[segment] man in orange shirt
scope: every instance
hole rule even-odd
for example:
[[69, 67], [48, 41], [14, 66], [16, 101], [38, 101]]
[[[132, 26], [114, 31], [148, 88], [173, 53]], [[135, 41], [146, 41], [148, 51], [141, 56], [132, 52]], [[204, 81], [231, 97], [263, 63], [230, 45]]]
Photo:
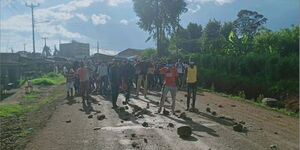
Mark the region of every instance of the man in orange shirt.
[[170, 91], [172, 99], [172, 105], [171, 110], [174, 115], [175, 105], [176, 97], [177, 87], [176, 82], [178, 75], [177, 69], [173, 66], [175, 65], [169, 63], [169, 64], [165, 65], [167, 66], [160, 69], [160, 73], [162, 74], [164, 82], [163, 80], [163, 84], [162, 95], [160, 102], [160, 105], [158, 111], [158, 113], [160, 113], [162, 109], [163, 106], [164, 108], [164, 102], [169, 91]]
[[88, 69], [85, 67], [83, 62], [80, 63], [80, 67], [77, 71], [78, 76], [79, 74], [80, 84], [80, 92], [81, 90], [82, 101], [87, 100], [88, 96], [89, 84], [89, 76]]

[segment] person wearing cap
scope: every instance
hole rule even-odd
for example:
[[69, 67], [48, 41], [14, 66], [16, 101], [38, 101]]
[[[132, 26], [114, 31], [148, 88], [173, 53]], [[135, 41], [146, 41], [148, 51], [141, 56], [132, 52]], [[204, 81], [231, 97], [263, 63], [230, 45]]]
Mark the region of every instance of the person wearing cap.
[[195, 62], [190, 62], [186, 72], [187, 78], [186, 77], [187, 87], [187, 108], [186, 110], [188, 111], [190, 107], [190, 102], [191, 94], [193, 98], [191, 99], [193, 100], [192, 103], [192, 110], [196, 109], [195, 108], [195, 104], [197, 88], [197, 68], [195, 64], [193, 63]]

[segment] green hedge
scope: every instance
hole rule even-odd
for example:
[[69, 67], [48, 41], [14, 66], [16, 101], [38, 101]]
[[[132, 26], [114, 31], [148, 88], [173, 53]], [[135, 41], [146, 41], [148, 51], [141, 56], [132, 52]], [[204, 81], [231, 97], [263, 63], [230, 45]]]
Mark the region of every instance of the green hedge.
[[273, 54], [257, 54], [249, 53], [241, 56], [220, 55], [206, 54], [198, 54], [193, 56], [194, 61], [196, 61], [198, 67], [199, 73], [200, 84], [206, 88], [210, 88], [213, 86], [216, 91], [229, 93], [232, 94], [236, 94], [244, 90], [246, 98], [255, 98], [262, 94], [265, 96], [270, 96], [275, 97], [280, 99], [288, 94], [297, 95], [299, 90], [299, 79], [299, 60], [298, 56], [293, 56], [283, 57], [279, 55]]

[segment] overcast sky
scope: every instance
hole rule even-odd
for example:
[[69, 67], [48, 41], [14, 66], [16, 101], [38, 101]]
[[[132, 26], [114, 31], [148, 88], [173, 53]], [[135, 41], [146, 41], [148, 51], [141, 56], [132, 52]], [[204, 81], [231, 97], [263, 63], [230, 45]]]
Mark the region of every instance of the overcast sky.
[[[133, 4], [131, 0], [1, 0], [1, 38], [0, 44], [1, 52], [10, 52], [11, 47], [15, 52], [23, 50], [24, 44], [26, 44], [26, 50], [32, 52], [31, 14], [30, 8], [25, 6], [25, 2], [31, 3], [32, 2], [41, 4], [34, 9], [36, 21], [36, 51], [41, 52], [44, 42], [43, 37], [48, 37], [47, 44], [52, 50], [55, 44], [58, 48], [59, 39], [63, 43], [72, 40], [89, 43], [93, 53], [95, 50], [97, 41], [99, 41], [102, 53], [110, 54], [114, 54], [122, 50], [129, 48], [134, 48], [141, 49], [155, 47], [154, 41], [145, 42], [148, 36], [147, 32], [142, 31], [136, 24], [137, 18], [133, 9]], [[299, 25], [299, 5], [298, 0], [186, 0], [189, 11], [181, 16], [181, 25], [185, 27], [190, 22], [198, 23], [205, 26], [209, 19], [214, 18], [222, 22], [236, 20], [236, 14], [242, 9], [247, 9], [256, 11], [264, 15], [268, 20], [266, 26], [273, 30], [289, 27], [293, 24]]]

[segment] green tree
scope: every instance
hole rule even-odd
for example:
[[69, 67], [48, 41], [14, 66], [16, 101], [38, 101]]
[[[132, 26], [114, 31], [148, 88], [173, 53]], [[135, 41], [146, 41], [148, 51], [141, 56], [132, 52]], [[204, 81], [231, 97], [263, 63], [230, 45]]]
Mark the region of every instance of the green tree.
[[250, 38], [254, 38], [253, 37], [257, 31], [259, 27], [266, 23], [267, 19], [263, 15], [258, 13], [259, 12], [247, 10], [242, 10], [237, 14], [238, 18], [234, 21], [234, 25], [237, 31], [237, 35], [240, 37], [244, 35], [246, 35]]
[[186, 2], [183, 0], [133, 0], [134, 4], [134, 10], [139, 18], [138, 24], [141, 29], [145, 31], [149, 32], [150, 36], [149, 37], [146, 41], [150, 40], [152, 38], [156, 40], [157, 48], [159, 57], [165, 54], [166, 54], [166, 50], [164, 49], [165, 39], [168, 35], [170, 35], [180, 27], [179, 23], [181, 14], [187, 11], [186, 5], [187, 6]]
[[187, 27], [188, 32], [189, 32], [191, 40], [192, 39], [197, 39], [201, 37], [202, 31], [202, 27], [199, 23], [199, 25], [195, 23], [189, 23]]
[[220, 22], [213, 19], [214, 20], [209, 20], [199, 41], [201, 44], [202, 51], [208, 53], [217, 53], [221, 54], [224, 53], [224, 50], [226, 46], [226, 40], [222, 34], [221, 33], [221, 24]]
[[232, 31], [235, 31], [233, 22], [226, 22], [222, 25], [220, 33], [221, 33], [227, 40], [229, 36]]

